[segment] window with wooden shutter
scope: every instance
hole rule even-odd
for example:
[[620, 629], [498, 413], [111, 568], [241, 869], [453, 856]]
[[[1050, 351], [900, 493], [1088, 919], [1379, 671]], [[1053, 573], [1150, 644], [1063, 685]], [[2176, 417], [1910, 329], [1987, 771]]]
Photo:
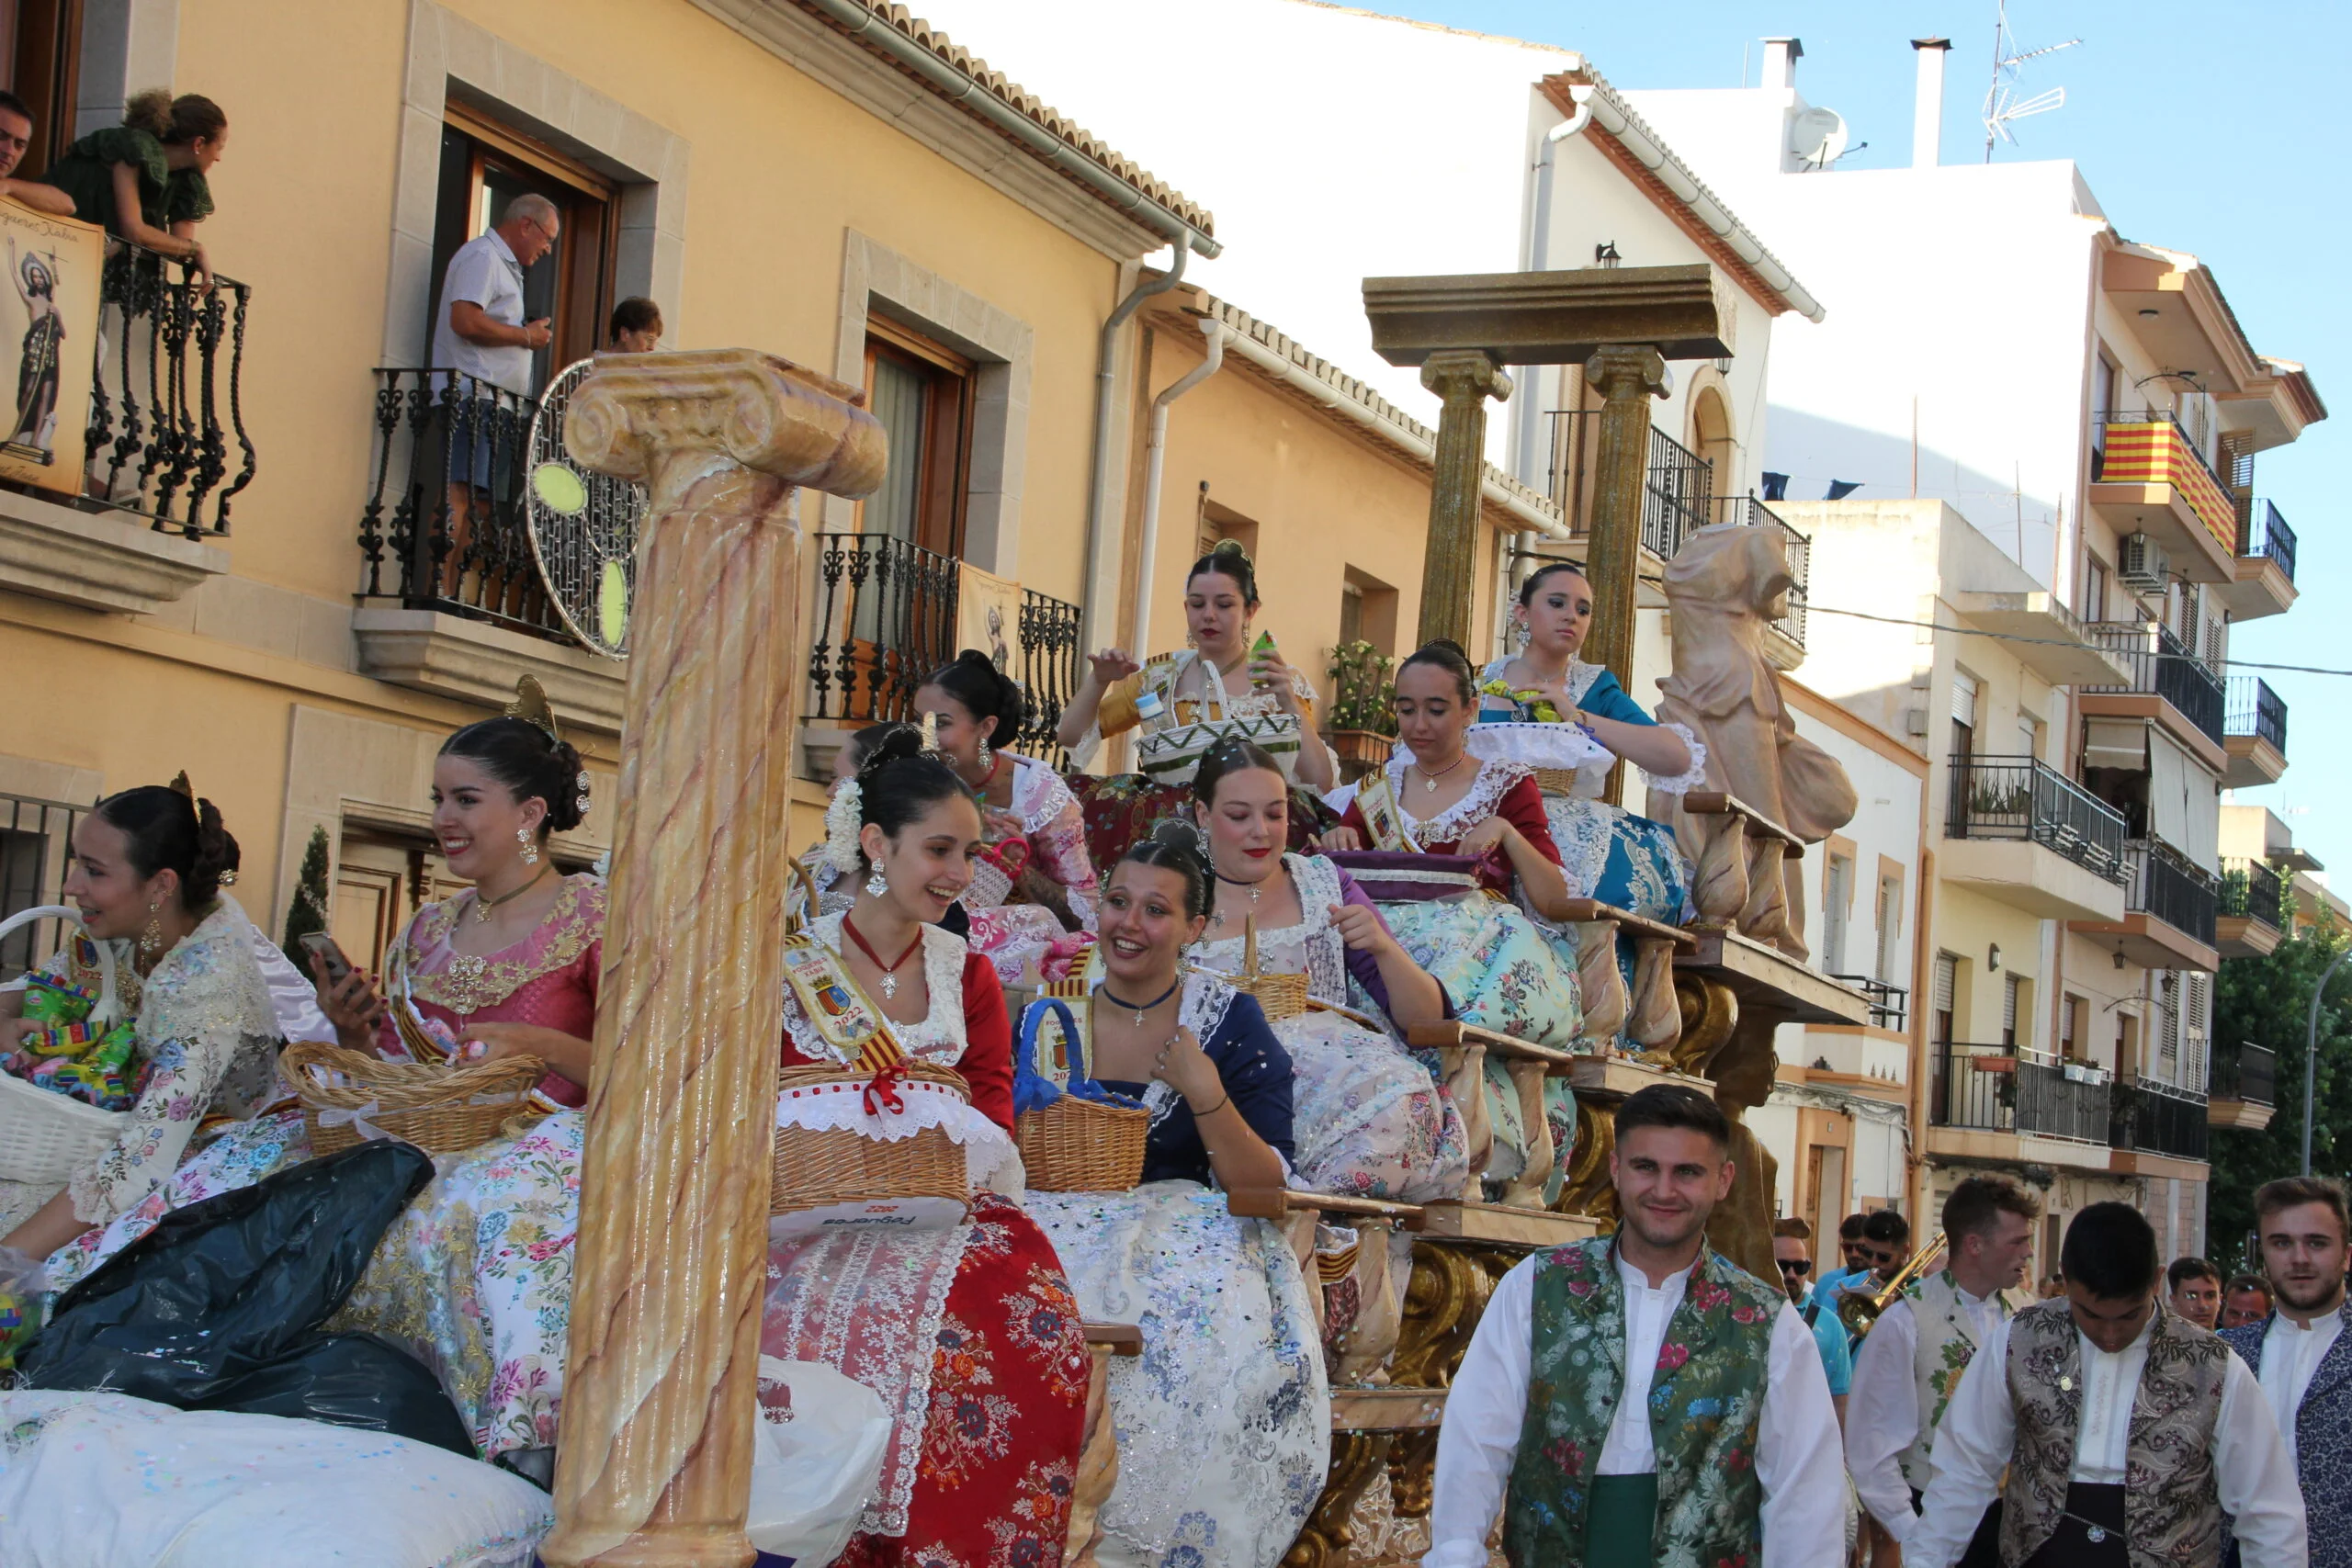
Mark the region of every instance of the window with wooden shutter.
[[1853, 863], [1849, 856], [1833, 855], [1828, 857], [1825, 883], [1825, 913], [1821, 963], [1825, 973], [1843, 972]]
[[1950, 1043], [1954, 1037], [1958, 959], [1951, 954], [1939, 953], [1935, 962], [1933, 986], [1933, 1013], [1938, 1041]]
[[1875, 911], [1875, 942], [1873, 978], [1891, 983], [1896, 978], [1894, 973], [1899, 934], [1902, 884], [1896, 877], [1883, 876], [1879, 883]]
[[2023, 1001], [2023, 982], [2019, 976], [2012, 975], [2006, 977], [2003, 993], [2002, 1044], [2012, 1051], [2021, 1043], [2030, 1043], [2030, 1023], [2026, 1041], [2021, 1042], [2019, 1036], [2019, 1021]]
[[1974, 751], [1974, 732], [1977, 721], [1978, 683], [1974, 678], [1962, 671], [1955, 671], [1952, 688], [1951, 713], [1954, 728], [1951, 754], [1956, 757], [1970, 757]]

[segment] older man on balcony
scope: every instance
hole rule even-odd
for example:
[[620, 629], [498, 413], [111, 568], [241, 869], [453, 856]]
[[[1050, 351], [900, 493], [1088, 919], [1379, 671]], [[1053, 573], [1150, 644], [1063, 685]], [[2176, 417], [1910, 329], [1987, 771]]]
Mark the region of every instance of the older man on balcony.
[[[461, 581], [476, 507], [491, 503], [492, 434], [502, 419], [514, 419], [516, 409], [500, 406], [499, 390], [513, 394], [515, 404], [532, 396], [533, 354], [551, 342], [551, 322], [546, 318], [525, 320], [525, 271], [551, 251], [560, 233], [560, 213], [551, 200], [527, 192], [510, 200], [498, 225], [457, 249], [447, 266], [433, 339], [432, 365], [457, 374], [448, 412], [447, 465], [448, 550], [440, 569], [442, 594], [454, 597]], [[519, 451], [507, 458], [510, 474], [520, 463]]]

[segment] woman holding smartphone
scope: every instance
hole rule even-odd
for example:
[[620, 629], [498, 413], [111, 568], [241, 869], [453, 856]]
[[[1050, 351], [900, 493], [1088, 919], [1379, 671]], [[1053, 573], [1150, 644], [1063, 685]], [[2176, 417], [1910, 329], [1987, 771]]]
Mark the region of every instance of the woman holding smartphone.
[[[526, 1054], [548, 1064], [538, 1091], [556, 1106], [584, 1104], [601, 961], [605, 888], [594, 876], [558, 873], [546, 851], [549, 834], [577, 826], [585, 812], [586, 787], [578, 752], [560, 739], [537, 683], [526, 678], [507, 715], [467, 726], [445, 741], [435, 765], [432, 827], [449, 869], [474, 884], [469, 890], [420, 910], [393, 945], [389, 998], [330, 946], [311, 945], [309, 954], [323, 1010], [345, 1046], [397, 1059], [415, 1056], [407, 1041], [422, 1039], [427, 1051], [475, 1060]], [[311, 1156], [307, 1130], [298, 1109], [236, 1122], [104, 1231], [88, 1231], [52, 1258], [52, 1284], [61, 1290], [185, 1204], [243, 1187]], [[394, 1007], [409, 1009], [409, 1028], [395, 1027]]]

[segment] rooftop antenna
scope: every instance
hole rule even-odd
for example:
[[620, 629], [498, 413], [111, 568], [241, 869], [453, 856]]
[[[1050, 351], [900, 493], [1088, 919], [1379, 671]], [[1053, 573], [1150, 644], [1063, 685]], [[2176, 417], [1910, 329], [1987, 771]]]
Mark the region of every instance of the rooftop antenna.
[[1985, 163], [1990, 164], [1996, 141], [2017, 141], [2010, 127], [2016, 120], [2059, 108], [2065, 103], [2066, 91], [2062, 85], [2030, 96], [2021, 96], [2021, 68], [2027, 62], [2081, 44], [2080, 37], [2030, 51], [2019, 49], [2007, 18], [2007, 0], [1997, 0], [1995, 64], [1982, 118], [1986, 130]]

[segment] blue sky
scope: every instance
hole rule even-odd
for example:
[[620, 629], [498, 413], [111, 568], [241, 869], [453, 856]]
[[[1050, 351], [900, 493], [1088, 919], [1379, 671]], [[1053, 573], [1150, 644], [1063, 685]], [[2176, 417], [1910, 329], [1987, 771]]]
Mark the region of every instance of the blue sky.
[[[2341, 547], [2335, 513], [2350, 486], [2329, 479], [2352, 458], [2352, 324], [2342, 285], [2351, 247], [2339, 161], [2352, 146], [2352, 97], [2342, 69], [2352, 50], [2352, 4], [2272, 0], [2229, 9], [2165, 0], [2011, 0], [2010, 27], [2025, 48], [2081, 37], [2083, 43], [2028, 66], [2024, 91], [2065, 86], [2065, 107], [2017, 124], [2018, 145], [1997, 148], [1996, 160], [2073, 158], [2119, 231], [2128, 238], [2195, 253], [2210, 265], [2258, 351], [2304, 362], [2335, 414], [2291, 446], [2257, 458], [2256, 492], [2274, 501], [2298, 536], [2298, 607], [2233, 631], [2233, 658], [2352, 670], [2352, 637], [2341, 617], [2352, 607], [2352, 556]], [[1914, 36], [1951, 37], [1943, 146], [1947, 161], [1983, 157], [1982, 102], [1992, 73], [1994, 0], [1674, 1], [1666, 6], [1564, 4], [1525, 0], [1389, 0], [1363, 9], [1578, 49], [1619, 88], [1725, 87], [1756, 81], [1761, 37], [1795, 34], [1804, 45], [1797, 83], [1809, 102], [1843, 113], [1861, 151], [1847, 167], [1897, 167], [1909, 161]], [[2236, 797], [2268, 804], [2352, 891], [2352, 679], [2260, 671], [2289, 705], [2289, 769], [2280, 784]], [[1442, 134], [1443, 106], [1417, 106], [1419, 134]]]

